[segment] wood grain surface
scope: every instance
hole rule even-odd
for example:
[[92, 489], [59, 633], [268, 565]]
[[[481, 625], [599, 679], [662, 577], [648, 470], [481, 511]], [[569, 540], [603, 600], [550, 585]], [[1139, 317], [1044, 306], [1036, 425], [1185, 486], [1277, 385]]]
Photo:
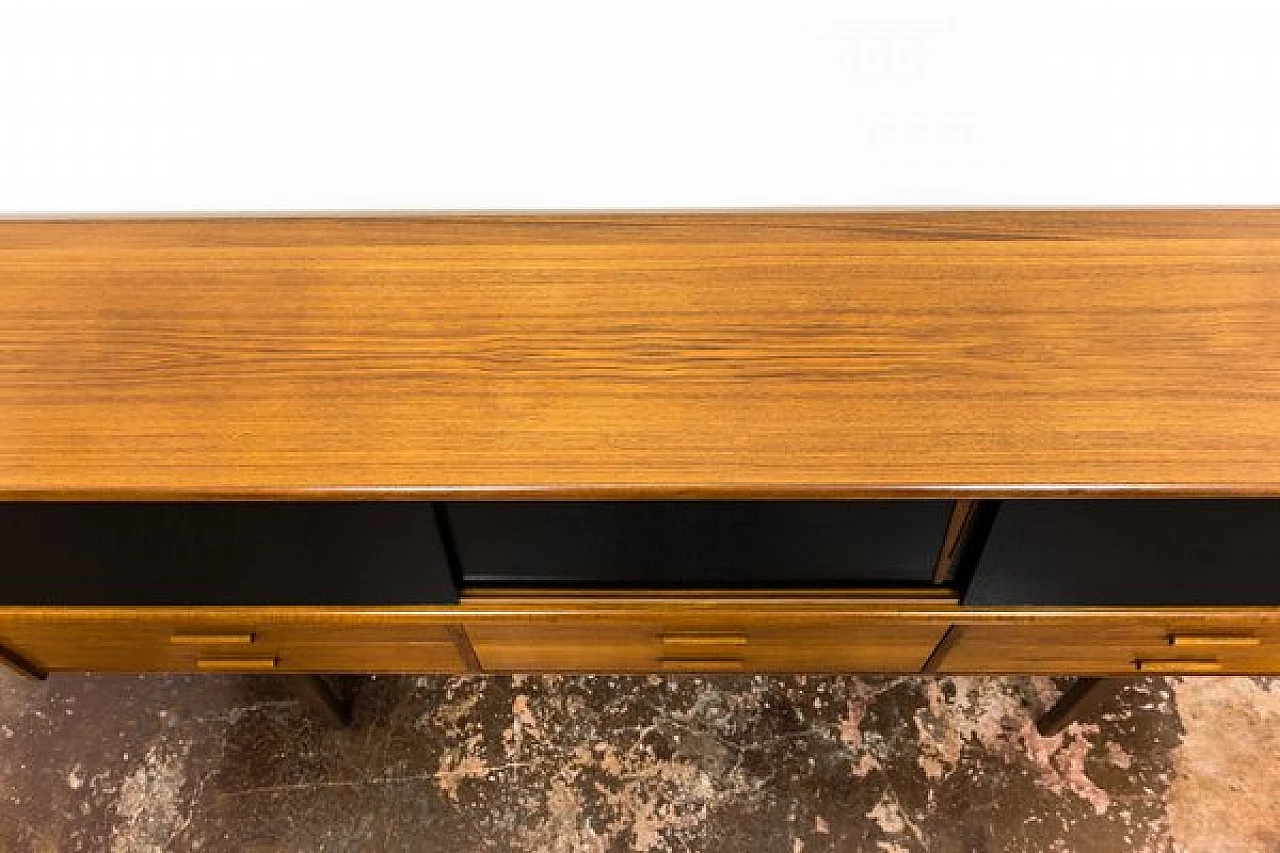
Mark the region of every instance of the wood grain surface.
[[11, 499], [666, 497], [976, 497], [1075, 494], [1280, 495], [1280, 210], [815, 212], [0, 222], [0, 498]]
[[[868, 671], [1043, 672], [1053, 674], [1133, 674], [1138, 659], [1182, 671], [1180, 661], [1217, 661], [1225, 672], [1280, 672], [1280, 609], [1269, 607], [1211, 608], [962, 608], [943, 589], [921, 591], [740, 593], [685, 591], [679, 593], [534, 590], [464, 596], [460, 604], [413, 607], [0, 607], [0, 662], [37, 676], [48, 670], [194, 672], [204, 659], [237, 672], [274, 660], [281, 672], [445, 672], [493, 670], [660, 671], [673, 659], [705, 672], [704, 663], [733, 661], [739, 671]], [[219, 637], [248, 634], [250, 643], [226, 644]], [[213, 639], [203, 644], [184, 641], [200, 635]]]

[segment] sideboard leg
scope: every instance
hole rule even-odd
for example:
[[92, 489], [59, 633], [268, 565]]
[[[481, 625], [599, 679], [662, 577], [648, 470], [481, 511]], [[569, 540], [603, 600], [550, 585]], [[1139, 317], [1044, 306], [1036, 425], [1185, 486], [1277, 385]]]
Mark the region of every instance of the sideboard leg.
[[306, 706], [318, 714], [329, 724], [344, 727], [348, 726], [352, 723], [354, 701], [348, 696], [344, 697], [324, 678], [314, 675], [290, 677], [293, 689]]
[[1039, 718], [1036, 723], [1037, 730], [1042, 736], [1049, 737], [1055, 735], [1072, 722], [1095, 707], [1107, 696], [1119, 688], [1124, 680], [1119, 678], [1081, 677], [1060, 697], [1058, 701]]
[[48, 673], [38, 666], [17, 653], [0, 646], [0, 666], [25, 678], [36, 680], [42, 680], [46, 678]]

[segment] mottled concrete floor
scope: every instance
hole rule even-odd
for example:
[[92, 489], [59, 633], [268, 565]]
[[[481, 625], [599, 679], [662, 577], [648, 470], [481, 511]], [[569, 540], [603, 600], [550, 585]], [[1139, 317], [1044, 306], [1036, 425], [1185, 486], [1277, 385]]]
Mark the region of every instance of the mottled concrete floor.
[[1280, 680], [1233, 678], [1135, 681], [1091, 719], [1047, 740], [1032, 729], [1033, 715], [1056, 697], [1059, 685], [1046, 679], [786, 677], [666, 678], [403, 678], [360, 680], [357, 720], [350, 730], [327, 729], [271, 677], [59, 677], [37, 684], [0, 674], [0, 851], [541, 851], [872, 851], [884, 853], [915, 851], [1280, 851]]

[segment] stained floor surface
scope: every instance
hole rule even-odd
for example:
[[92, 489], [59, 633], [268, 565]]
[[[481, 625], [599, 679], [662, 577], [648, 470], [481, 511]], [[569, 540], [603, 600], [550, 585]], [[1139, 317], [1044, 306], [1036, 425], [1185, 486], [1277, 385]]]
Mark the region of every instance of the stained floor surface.
[[1039, 678], [671, 677], [358, 678], [356, 723], [349, 729], [326, 727], [271, 677], [55, 677], [42, 684], [0, 674], [0, 851], [148, 853], [159, 851], [664, 851], [944, 853], [986, 851], [1180, 851], [1280, 853], [1280, 679], [1217, 678], [1135, 680], [1091, 717], [1050, 739], [1036, 735], [1032, 721], [1066, 683]]

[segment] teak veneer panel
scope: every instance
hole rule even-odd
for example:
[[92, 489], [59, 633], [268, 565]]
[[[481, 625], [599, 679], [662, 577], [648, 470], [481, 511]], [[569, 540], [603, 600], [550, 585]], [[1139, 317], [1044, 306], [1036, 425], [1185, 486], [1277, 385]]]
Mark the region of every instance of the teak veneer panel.
[[1280, 211], [1276, 210], [813, 212], [0, 222], [0, 497], [84, 499], [262, 497], [962, 497], [1083, 494], [1278, 495], [1280, 479]]
[[767, 625], [752, 619], [726, 618], [715, 626], [687, 624], [677, 617], [630, 624], [584, 625], [476, 624], [466, 629], [481, 667], [488, 672], [525, 672], [536, 671], [598, 673], [629, 672], [919, 672], [946, 631], [946, 624], [901, 622], [889, 619], [822, 620], [820, 624]]
[[[612, 672], [919, 671], [968, 672], [1043, 672], [1059, 674], [1132, 674], [1134, 659], [1221, 660], [1225, 672], [1280, 672], [1280, 610], [1273, 608], [959, 608], [948, 591], [879, 591], [853, 595], [833, 593], [663, 593], [555, 592], [550, 590], [465, 596], [458, 605], [385, 608], [0, 607], [0, 649], [10, 664], [28, 674], [62, 670], [125, 671], [202, 671], [211, 663], [221, 671], [329, 672], [589, 671]], [[1257, 644], [1222, 643], [1222, 639], [1257, 638]], [[1167, 641], [1172, 634], [1192, 639], [1176, 647]], [[1217, 643], [1194, 642], [1207, 636]]]
[[991, 673], [1105, 675], [1131, 675], [1144, 672], [1169, 674], [1218, 672], [1224, 674], [1274, 673], [1280, 670], [1280, 625], [1259, 625], [1244, 617], [1236, 622], [1207, 627], [1170, 619], [1166, 625], [1132, 625], [1120, 620], [1105, 622], [1082, 619], [1073, 624], [1045, 625], [1032, 624], [974, 625], [958, 626], [954, 640], [940, 657], [936, 670], [945, 673]]
[[203, 620], [172, 618], [173, 613], [141, 611], [131, 617], [81, 619], [74, 613], [50, 613], [42, 618], [0, 616], [0, 644], [46, 671], [192, 672], [196, 671], [349, 672], [463, 672], [470, 668], [457, 631], [445, 624], [387, 622], [372, 616], [364, 623], [332, 624], [322, 620], [275, 622], [270, 610], [255, 614], [212, 607]]

